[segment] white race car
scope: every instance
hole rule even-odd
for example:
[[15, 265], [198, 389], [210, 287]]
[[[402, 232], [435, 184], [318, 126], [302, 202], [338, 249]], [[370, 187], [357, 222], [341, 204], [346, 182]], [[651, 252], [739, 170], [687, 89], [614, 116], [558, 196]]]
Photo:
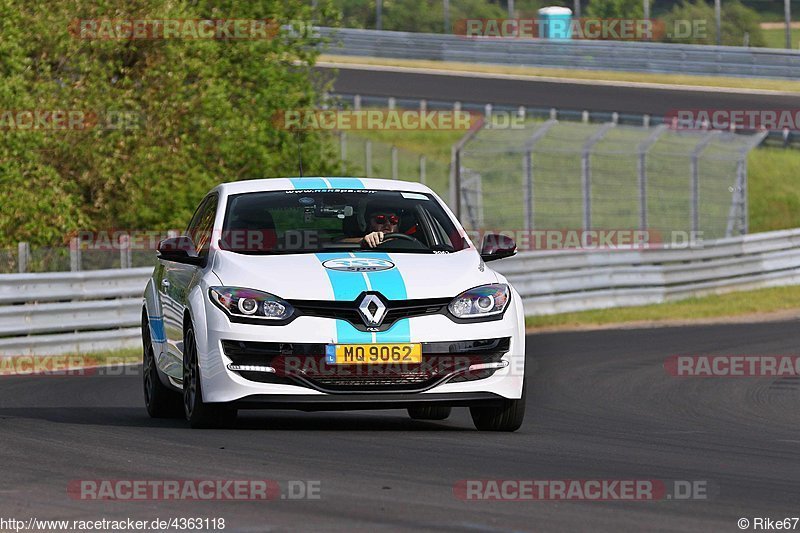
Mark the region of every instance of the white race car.
[[378, 179], [302, 177], [243, 181], [218, 185], [201, 201], [184, 235], [159, 243], [159, 262], [144, 294], [142, 318], [144, 392], [147, 409], [152, 417], [185, 416], [192, 427], [225, 426], [240, 409], [263, 408], [321, 410], [405, 408], [414, 419], [441, 420], [448, 417], [453, 406], [468, 406], [478, 430], [513, 431], [521, 426], [525, 408], [525, 345], [523, 308], [520, 297], [503, 276], [488, 268], [485, 262], [515, 255], [514, 241], [499, 235], [486, 236], [480, 254], [448, 207], [426, 186], [416, 183]]

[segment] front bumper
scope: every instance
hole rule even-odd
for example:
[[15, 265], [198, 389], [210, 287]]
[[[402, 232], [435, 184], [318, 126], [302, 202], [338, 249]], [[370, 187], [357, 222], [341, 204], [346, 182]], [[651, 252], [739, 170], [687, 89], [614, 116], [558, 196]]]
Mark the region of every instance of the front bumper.
[[[319, 409], [324, 406], [366, 410], [368, 405], [379, 405], [383, 408], [406, 405], [410, 400], [426, 403], [444, 395], [476, 394], [472, 402], [501, 398], [516, 399], [521, 397], [525, 366], [524, 323], [516, 297], [509, 306], [502, 320], [458, 325], [443, 315], [422, 316], [408, 319], [407, 326], [410, 330], [409, 342], [430, 346], [486, 339], [507, 339], [506, 350], [491, 360], [501, 361], [504, 366], [486, 373], [487, 377], [469, 380], [447, 379], [401, 390], [389, 380], [384, 380], [386, 386], [382, 387], [379, 381], [361, 382], [369, 386], [352, 388], [332, 386], [330, 381], [267, 379], [263, 382], [256, 381], [253, 374], [230, 370], [229, 365], [236, 363], [226, 352], [226, 344], [230, 353], [230, 343], [262, 343], [317, 346], [342, 342], [337, 336], [337, 321], [329, 318], [302, 316], [283, 326], [250, 325], [230, 322], [224, 312], [209, 302], [205, 305], [206, 335], [197, 336], [204, 402], [235, 402], [244, 406], [270, 407], [297, 403]], [[324, 361], [315, 360], [314, 364], [324, 366]], [[359, 398], [356, 402], [348, 398]]]

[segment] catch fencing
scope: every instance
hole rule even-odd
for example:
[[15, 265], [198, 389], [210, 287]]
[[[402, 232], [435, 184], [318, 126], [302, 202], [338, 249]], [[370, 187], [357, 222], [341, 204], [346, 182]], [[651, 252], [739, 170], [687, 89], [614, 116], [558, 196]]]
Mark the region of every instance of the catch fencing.
[[743, 134], [704, 129], [681, 130], [662, 125], [647, 127], [608, 123], [561, 122], [557, 120], [526, 119], [513, 128], [495, 128], [489, 115], [484, 127], [471, 132], [453, 150], [451, 203], [467, 228], [479, 230], [530, 231], [537, 230], [644, 230], [666, 236], [679, 232], [695, 235], [711, 240], [747, 233], [747, 153], [764, 139], [767, 133]]

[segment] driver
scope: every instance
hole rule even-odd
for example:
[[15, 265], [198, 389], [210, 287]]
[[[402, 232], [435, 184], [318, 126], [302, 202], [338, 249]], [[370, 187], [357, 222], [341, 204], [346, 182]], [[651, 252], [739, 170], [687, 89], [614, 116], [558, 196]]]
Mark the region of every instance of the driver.
[[375, 209], [366, 212], [367, 233], [362, 240], [362, 247], [364, 244], [372, 249], [384, 242], [385, 235], [394, 233], [398, 233], [400, 218], [396, 212], [390, 209]]

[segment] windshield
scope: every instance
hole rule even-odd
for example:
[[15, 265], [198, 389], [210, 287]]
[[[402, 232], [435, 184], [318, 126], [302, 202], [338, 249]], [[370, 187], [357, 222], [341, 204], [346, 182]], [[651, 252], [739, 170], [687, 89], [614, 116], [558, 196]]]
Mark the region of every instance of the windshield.
[[220, 242], [221, 249], [248, 254], [290, 254], [341, 251], [372, 250], [387, 252], [429, 253], [445, 253], [458, 251], [467, 247], [467, 243], [435, 198], [427, 194], [391, 191], [365, 190], [327, 190], [293, 190], [247, 193], [229, 197]]

